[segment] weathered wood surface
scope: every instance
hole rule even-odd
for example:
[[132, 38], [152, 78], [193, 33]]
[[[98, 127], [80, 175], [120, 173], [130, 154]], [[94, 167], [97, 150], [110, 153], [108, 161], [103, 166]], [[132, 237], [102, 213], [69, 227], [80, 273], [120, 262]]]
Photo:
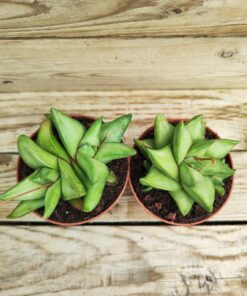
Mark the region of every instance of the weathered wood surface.
[[203, 114], [206, 119], [209, 126], [214, 129], [223, 137], [237, 139], [242, 142], [237, 146], [237, 150], [247, 150], [247, 90], [236, 90], [202, 91], [195, 90], [193, 91], [133, 91], [129, 92], [125, 91], [113, 92], [83, 92], [43, 93], [32, 93], [0, 94], [0, 153], [7, 152], [17, 152], [16, 144], [17, 136], [23, 133], [30, 134], [36, 130], [44, 117], [45, 113], [49, 112], [51, 106], [54, 106], [68, 113], [81, 114], [99, 116], [103, 114], [106, 120], [110, 120], [125, 113], [133, 113], [133, 121], [126, 134], [126, 139], [129, 144], [133, 143], [132, 139], [139, 136], [142, 131], [152, 123], [154, 118], [157, 113], [162, 112], [169, 117], [191, 117], [196, 114]]
[[64, 229], [56, 227], [30, 227], [26, 226], [10, 227], [0, 226], [0, 296], [26, 296], [37, 295], [48, 296], [52, 295], [65, 296], [79, 296], [83, 295], [92, 296], [121, 296], [125, 295], [136, 296], [196, 296], [200, 295], [227, 296], [245, 296], [247, 288], [247, 248], [246, 244], [247, 236], [247, 226], [215, 226], [184, 228], [158, 226], [154, 227], [133, 227], [95, 226], [77, 227]]
[[49, 39], [27, 40], [0, 40], [0, 92], [53, 91], [110, 90], [149, 90], [172, 89], [218, 89], [247, 88], [247, 77], [246, 73], [247, 63], [247, 38], [239, 37], [223, 38], [169, 38], [107, 39]]
[[247, 29], [247, 22], [246, 18], [247, 10], [247, 5], [245, 0], [228, 0], [206, 1], [184, 0], [180, 1], [168, 0], [164, 1], [160, 0], [131, 0], [133, 1], [109, 0], [105, 1], [99, 0], [65, 0], [61, 1], [57, 0], [50, 0], [46, 1], [40, 0], [20, 0], [16, 1], [2, 0], [0, 3], [0, 38], [15, 38], [24, 37], [28, 38], [51, 37], [78, 37], [123, 36], [128, 37], [139, 36], [195, 36], [202, 35], [217, 36], [246, 35]]
[[[247, 221], [247, 186], [246, 182], [247, 170], [247, 152], [236, 152], [232, 153], [234, 164], [237, 170], [236, 172], [233, 192], [229, 201], [218, 215], [215, 216], [211, 221]], [[133, 222], [152, 221], [156, 221], [155, 219], [144, 211], [135, 200], [133, 196], [128, 188], [116, 206], [112, 210], [95, 221], [116, 222]], [[1, 155], [0, 153], [0, 192], [4, 191], [15, 183], [15, 168], [17, 156], [15, 155], [7, 154]], [[0, 204], [0, 221], [10, 221], [5, 218], [8, 213], [14, 208], [17, 203], [12, 201], [13, 202]], [[33, 214], [31, 214], [14, 221], [34, 221], [45, 222]]]

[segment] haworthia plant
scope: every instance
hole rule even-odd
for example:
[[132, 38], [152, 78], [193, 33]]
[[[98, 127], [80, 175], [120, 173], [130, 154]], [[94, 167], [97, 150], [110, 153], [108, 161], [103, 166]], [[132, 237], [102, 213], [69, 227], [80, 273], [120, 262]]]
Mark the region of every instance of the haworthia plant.
[[117, 185], [119, 181], [117, 175], [111, 170], [109, 170], [107, 164], [113, 160], [124, 158], [134, 155], [136, 153], [134, 149], [120, 142], [131, 120], [131, 114], [124, 115], [108, 123], [103, 123], [103, 117], [100, 117], [93, 122], [88, 129], [81, 123], [77, 120], [52, 107], [51, 112], [41, 124], [35, 140], [23, 135], [19, 136], [17, 143], [19, 153], [24, 163], [29, 167], [34, 170], [30, 175], [0, 195], [0, 201], [9, 201], [14, 199], [20, 201], [16, 208], [8, 215], [8, 218], [18, 218], [44, 206], [44, 218], [50, 218], [56, 209], [60, 199], [61, 198], [69, 203], [78, 210], [86, 212], [90, 212], [96, 208], [102, 197], [104, 189], [106, 185], [113, 186]]
[[202, 115], [197, 115], [187, 122], [181, 121], [174, 125], [168, 121], [164, 115], [158, 114], [155, 119], [154, 124], [154, 137], [140, 140], [135, 140], [135, 144], [145, 158], [143, 165], [147, 172], [145, 177], [140, 178], [140, 184], [143, 185], [143, 191], [148, 192], [154, 188], [168, 191], [176, 204], [181, 214], [185, 217], [191, 210], [195, 202], [207, 211], [212, 212], [216, 194], [221, 196], [225, 194], [224, 183], [225, 179], [233, 175], [235, 170], [230, 167], [224, 159], [236, 144], [240, 143], [238, 141], [225, 139], [207, 139], [206, 134], [206, 126]]

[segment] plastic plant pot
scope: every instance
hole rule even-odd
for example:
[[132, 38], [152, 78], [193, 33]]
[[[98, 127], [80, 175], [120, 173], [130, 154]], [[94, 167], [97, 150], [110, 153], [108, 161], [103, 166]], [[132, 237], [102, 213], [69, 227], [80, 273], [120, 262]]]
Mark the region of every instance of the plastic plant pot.
[[[66, 201], [60, 200], [58, 205], [56, 209], [49, 219], [45, 220], [51, 223], [62, 226], [73, 226], [78, 225], [85, 224], [97, 219], [104, 214], [110, 211], [116, 204], [124, 192], [128, 182], [129, 176], [129, 162], [128, 158], [124, 158], [126, 159], [121, 159], [112, 161], [108, 165], [113, 171], [116, 175], [118, 179], [118, 184], [114, 186], [106, 186], [103, 193], [101, 200], [97, 207], [91, 212], [82, 212], [75, 208]], [[19, 156], [17, 160], [16, 172], [16, 176], [17, 182], [21, 181], [25, 177], [31, 174], [33, 170], [27, 167]], [[80, 115], [70, 115], [74, 118], [81, 122], [87, 127], [96, 119], [95, 117]], [[33, 211], [38, 217], [42, 218], [43, 212], [43, 208]], [[31, 136], [32, 139], [35, 139], [38, 131], [35, 131]], [[56, 136], [56, 132], [54, 129], [54, 133]]]
[[[213, 212], [208, 213], [199, 206], [195, 204], [193, 206], [192, 211], [202, 213], [199, 215], [185, 221], [179, 221], [178, 217], [177, 212], [173, 211], [165, 215], [160, 211], [163, 207], [165, 208], [166, 203], [173, 204], [174, 208], [177, 208], [168, 191], [164, 191], [153, 189], [151, 195], [148, 191], [147, 193], [142, 192], [142, 186], [136, 181], [145, 174], [145, 170], [142, 163], [145, 158], [144, 158], [141, 153], [137, 148], [137, 155], [131, 158], [130, 163], [129, 183], [133, 195], [141, 207], [156, 219], [165, 223], [172, 225], [188, 226], [200, 224], [205, 222], [212, 218], [220, 212], [230, 198], [234, 181], [234, 176], [227, 178], [225, 184], [225, 195], [222, 197], [216, 195], [215, 199], [214, 208]], [[152, 125], [147, 128], [138, 138], [140, 140], [152, 137], [153, 133], [154, 126]], [[206, 126], [206, 134], [207, 138], [213, 138], [218, 139], [220, 138], [218, 134], [210, 128]], [[230, 153], [226, 156], [226, 160], [230, 167], [233, 168], [233, 162]], [[175, 125], [182, 120], [185, 121], [188, 119], [169, 119], [169, 122]], [[155, 198], [155, 194], [158, 192], [159, 192], [159, 197]], [[152, 200], [146, 203], [146, 199]], [[162, 199], [162, 192], [164, 193]], [[174, 220], [174, 215], [176, 215], [176, 217]]]

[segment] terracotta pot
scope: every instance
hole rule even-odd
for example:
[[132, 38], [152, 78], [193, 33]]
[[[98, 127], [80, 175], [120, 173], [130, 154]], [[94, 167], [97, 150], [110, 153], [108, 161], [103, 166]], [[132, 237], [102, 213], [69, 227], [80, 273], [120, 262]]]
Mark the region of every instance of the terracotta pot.
[[[133, 195], [142, 208], [156, 219], [165, 223], [172, 225], [186, 226], [190, 226], [200, 224], [205, 222], [213, 217], [221, 211], [224, 206], [229, 199], [231, 194], [234, 181], [234, 175], [233, 175], [231, 180], [230, 189], [226, 198], [224, 202], [219, 209], [218, 209], [206, 218], [193, 222], [187, 223], [183, 223], [175, 222], [165, 219], [162, 218], [158, 216], [150, 210], [143, 204], [136, 191], [132, 182], [131, 177], [131, 163], [133, 158], [131, 158], [130, 163], [129, 183]], [[144, 139], [146, 135], [147, 135], [154, 129], [154, 125], [151, 125], [153, 126], [149, 126], [139, 137], [138, 140]], [[170, 123], [175, 123], [175, 124], [181, 121], [185, 121], [188, 119], [176, 119], [170, 118], [168, 119]], [[227, 155], [229, 166], [233, 169], [233, 163], [232, 158], [230, 154]], [[218, 134], [210, 128], [206, 126], [206, 129], [212, 133], [215, 137], [216, 138], [220, 138]]]
[[[51, 222], [50, 223], [62, 226], [73, 226], [85, 224], [97, 219], [102, 215], [105, 214], [111, 210], [117, 203], [124, 192], [128, 183], [129, 177], [129, 159], [127, 159], [128, 164], [126, 177], [124, 182], [123, 183], [121, 191], [118, 195], [117, 197], [111, 205], [106, 209], [97, 215], [91, 218], [82, 221], [74, 222], [68, 222], [70, 223], [64, 222], [59, 222], [51, 219], [51, 218], [44, 220], [49, 222]], [[16, 171], [16, 179], [18, 183], [21, 180], [20, 175], [20, 162], [21, 160], [20, 155], [17, 160]], [[94, 121], [95, 119], [96, 121], [96, 117], [77, 115], [72, 114], [71, 117], [76, 118], [82, 118]], [[38, 130], [37, 130], [29, 137], [34, 138], [35, 138], [38, 132]], [[41, 214], [36, 211], [33, 211], [37, 216], [43, 219]]]

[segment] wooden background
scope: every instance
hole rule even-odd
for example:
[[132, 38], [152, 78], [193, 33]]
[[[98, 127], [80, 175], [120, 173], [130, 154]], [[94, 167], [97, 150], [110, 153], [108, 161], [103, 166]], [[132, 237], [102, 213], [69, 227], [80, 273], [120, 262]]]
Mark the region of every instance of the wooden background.
[[61, 228], [49, 225], [32, 214], [16, 221], [6, 220], [5, 215], [15, 206], [14, 202], [0, 205], [0, 296], [85, 296], [107, 295], [112, 296], [191, 296], [204, 295], [247, 296], [247, 130], [247, 1], [243, 0], [78, 0], [0, 0], [0, 192], [15, 183], [15, 163], [17, 158], [16, 139], [19, 134], [34, 131], [49, 108], [54, 106], [68, 113], [78, 113], [97, 116], [103, 114], [107, 121], [126, 112], [133, 112], [133, 122], [125, 137], [128, 143], [150, 124], [157, 112], [162, 112], [171, 117], [189, 117], [202, 112], [209, 126], [218, 131], [222, 137], [233, 138], [242, 141], [233, 152], [234, 163], [237, 170], [232, 198], [222, 211], [213, 219], [201, 226], [189, 227], [170, 227], [156, 221], [140, 208], [128, 190], [113, 210], [88, 226]]

